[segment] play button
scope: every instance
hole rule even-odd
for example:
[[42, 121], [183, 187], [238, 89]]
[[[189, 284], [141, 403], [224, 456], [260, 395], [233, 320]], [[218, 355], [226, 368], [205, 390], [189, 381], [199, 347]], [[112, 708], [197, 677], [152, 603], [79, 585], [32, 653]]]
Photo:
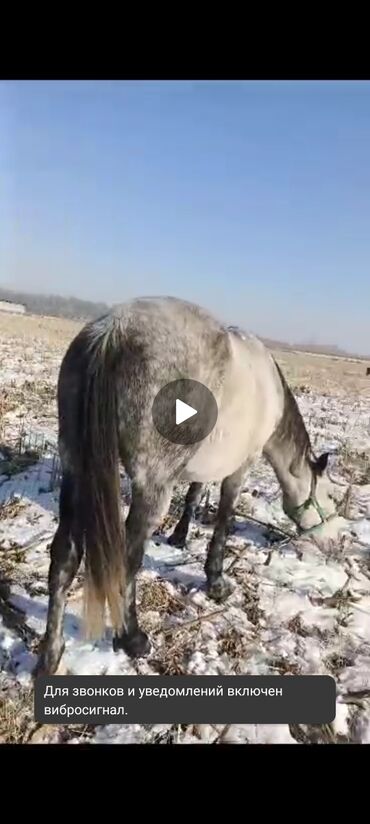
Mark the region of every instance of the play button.
[[184, 422], [184, 421], [197, 414], [197, 410], [191, 407], [179, 399], [176, 399], [176, 426]]
[[156, 428], [163, 437], [175, 444], [190, 445], [201, 441], [208, 436], [216, 424], [218, 413], [217, 403], [213, 395], [205, 385], [197, 381], [186, 379], [178, 379], [167, 384], [159, 391], [153, 403], [152, 412], [153, 421]]

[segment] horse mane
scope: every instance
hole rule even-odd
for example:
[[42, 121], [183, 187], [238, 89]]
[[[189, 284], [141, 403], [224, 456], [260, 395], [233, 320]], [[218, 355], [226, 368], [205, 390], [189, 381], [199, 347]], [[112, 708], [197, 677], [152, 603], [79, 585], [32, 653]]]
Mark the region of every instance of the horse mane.
[[282, 418], [275, 431], [274, 438], [284, 443], [288, 443], [293, 452], [292, 466], [297, 465], [304, 460], [310, 460], [313, 453], [310, 438], [305, 425], [295, 397], [278, 363], [274, 360], [275, 365], [280, 378], [284, 394], [284, 406]]

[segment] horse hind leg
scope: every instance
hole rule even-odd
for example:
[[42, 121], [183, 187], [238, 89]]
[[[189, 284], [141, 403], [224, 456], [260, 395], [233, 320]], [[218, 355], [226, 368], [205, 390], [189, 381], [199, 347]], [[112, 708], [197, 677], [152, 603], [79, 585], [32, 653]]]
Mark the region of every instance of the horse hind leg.
[[202, 492], [203, 484], [198, 482], [194, 482], [190, 484], [185, 500], [184, 509], [180, 519], [177, 523], [173, 532], [168, 538], [168, 543], [173, 546], [180, 548], [184, 548], [186, 543], [190, 523], [194, 515], [195, 510], [200, 501]]
[[224, 601], [231, 594], [231, 586], [223, 579], [223, 564], [226, 539], [235, 504], [239, 495], [245, 469], [244, 465], [234, 473], [223, 480], [221, 487], [221, 493], [214, 531], [209, 545], [205, 567], [208, 595], [216, 601]]
[[124, 627], [121, 633], [115, 635], [113, 639], [113, 647], [115, 651], [122, 649], [132, 658], [142, 657], [148, 654], [150, 650], [150, 645], [147, 635], [140, 628], [137, 616], [136, 599], [136, 576], [142, 564], [146, 541], [153, 533], [167, 509], [171, 498], [172, 484], [168, 482], [161, 482], [157, 479], [147, 477], [145, 484], [133, 482], [131, 504], [125, 527], [125, 543], [127, 578], [126, 589], [124, 599]]
[[49, 599], [46, 630], [42, 645], [41, 652], [35, 670], [35, 675], [51, 675], [56, 672], [65, 647], [63, 636], [63, 621], [67, 594], [80, 565], [83, 552], [83, 541], [76, 528], [75, 508], [74, 503], [75, 498], [74, 489], [75, 484], [72, 474], [68, 472], [64, 472], [61, 485], [60, 500], [60, 511], [59, 524], [51, 546], [51, 559], [48, 579]]

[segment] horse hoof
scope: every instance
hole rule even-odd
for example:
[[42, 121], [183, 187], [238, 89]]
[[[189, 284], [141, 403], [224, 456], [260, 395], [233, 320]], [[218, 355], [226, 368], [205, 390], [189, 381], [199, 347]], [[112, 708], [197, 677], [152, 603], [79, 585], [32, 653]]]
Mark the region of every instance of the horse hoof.
[[207, 593], [209, 597], [213, 600], [217, 602], [224, 602], [231, 594], [233, 590], [232, 586], [222, 578], [220, 578], [215, 581], [207, 584]]
[[130, 658], [139, 658], [147, 656], [152, 648], [147, 635], [141, 629], [131, 635], [123, 635], [119, 637], [115, 637], [113, 640], [113, 648], [116, 653], [121, 648]]
[[34, 679], [40, 676], [50, 676], [56, 674], [61, 664], [61, 660], [66, 646], [63, 644], [58, 653], [49, 650], [41, 653], [33, 670], [32, 675]]
[[175, 532], [167, 538], [167, 543], [170, 545], [180, 549], [184, 549], [186, 545], [186, 536], [180, 535]]
[[32, 671], [32, 678], [35, 679], [40, 676], [44, 676], [54, 674], [49, 671], [44, 656], [40, 656], [35, 666]]

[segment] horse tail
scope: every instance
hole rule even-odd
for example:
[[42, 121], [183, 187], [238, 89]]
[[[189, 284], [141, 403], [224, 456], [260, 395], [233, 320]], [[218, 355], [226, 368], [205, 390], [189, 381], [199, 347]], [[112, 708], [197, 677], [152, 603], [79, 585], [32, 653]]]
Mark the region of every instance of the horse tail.
[[83, 333], [86, 356], [83, 379], [80, 392], [79, 440], [80, 464], [78, 501], [79, 501], [78, 515], [84, 536], [85, 550], [84, 617], [86, 635], [91, 638], [100, 638], [104, 630], [106, 605], [108, 605], [112, 626], [117, 632], [122, 631], [124, 619], [124, 600], [126, 576], [125, 525], [121, 513], [120, 498], [119, 449], [117, 409], [117, 388], [116, 365], [122, 342], [122, 334], [119, 319], [109, 315], [88, 325]]

